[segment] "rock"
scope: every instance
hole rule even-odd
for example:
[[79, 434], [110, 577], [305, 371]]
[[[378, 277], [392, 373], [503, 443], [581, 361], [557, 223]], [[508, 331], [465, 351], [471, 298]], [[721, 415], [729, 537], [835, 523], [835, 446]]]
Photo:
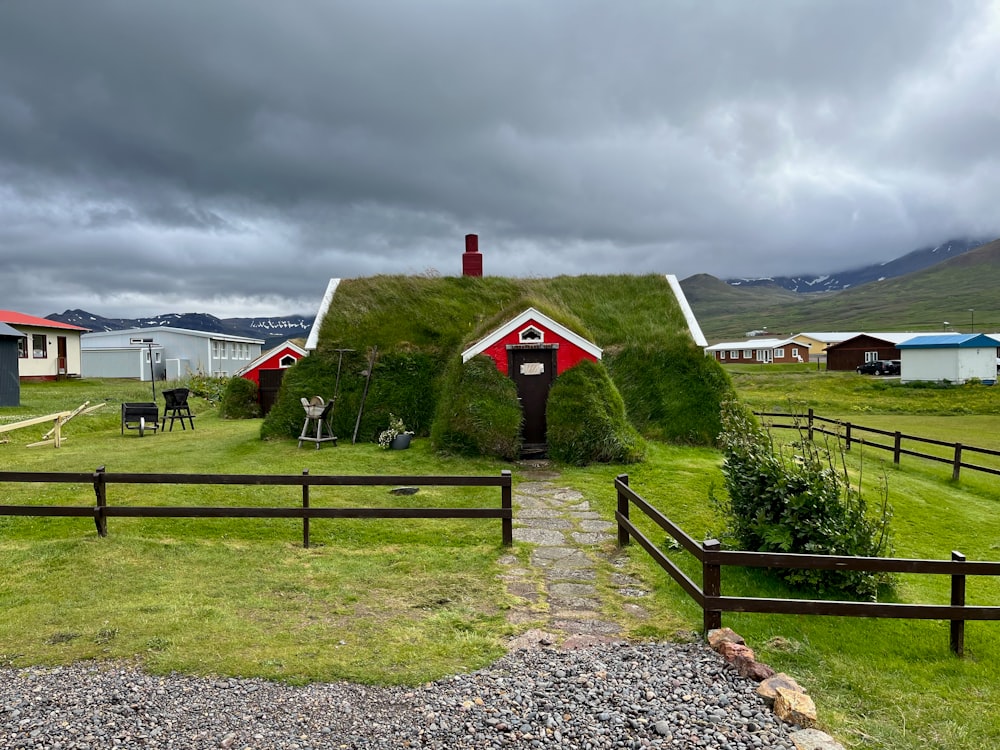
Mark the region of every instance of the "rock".
[[756, 691], [757, 693], [769, 707], [773, 707], [777, 694], [777, 688], [781, 687], [788, 690], [805, 693], [806, 691], [791, 677], [785, 673], [779, 673], [764, 680], [758, 687]]
[[775, 675], [774, 671], [771, 667], [764, 663], [746, 659], [744, 656], [737, 656], [734, 665], [741, 676], [752, 680], [756, 682], [761, 682]]
[[738, 657], [751, 661], [755, 661], [755, 655], [752, 649], [742, 644], [726, 641], [728, 642], [722, 642], [717, 650], [727, 662], [733, 665]]
[[813, 701], [807, 694], [778, 686], [774, 706], [774, 712], [777, 717], [787, 723], [797, 725], [804, 728], [811, 728], [815, 723], [817, 718], [815, 705]]
[[790, 733], [789, 737], [793, 743], [795, 750], [845, 750], [844, 746], [825, 733], [815, 729], [805, 729]]
[[403, 486], [401, 487], [396, 487], [390, 490], [390, 494], [397, 495], [414, 495], [419, 491], [419, 487], [411, 487]]
[[728, 628], [711, 629], [706, 636], [710, 647], [715, 651], [720, 652], [721, 643], [731, 643], [745, 645], [745, 640], [738, 634]]

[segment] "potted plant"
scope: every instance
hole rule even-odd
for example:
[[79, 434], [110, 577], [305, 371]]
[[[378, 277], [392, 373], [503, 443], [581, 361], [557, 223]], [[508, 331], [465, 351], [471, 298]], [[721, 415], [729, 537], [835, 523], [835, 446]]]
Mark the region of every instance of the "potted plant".
[[390, 413], [389, 418], [389, 427], [380, 433], [378, 441], [380, 446], [384, 449], [393, 449], [397, 450], [409, 448], [411, 438], [414, 433], [407, 430], [402, 419]]

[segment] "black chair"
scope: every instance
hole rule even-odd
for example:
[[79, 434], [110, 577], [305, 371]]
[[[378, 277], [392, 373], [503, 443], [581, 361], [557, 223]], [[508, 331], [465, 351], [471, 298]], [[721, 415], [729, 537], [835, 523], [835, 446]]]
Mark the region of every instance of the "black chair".
[[170, 422], [170, 428], [172, 432], [174, 421], [180, 420], [182, 428], [186, 430], [185, 419], [189, 422], [193, 431], [194, 429], [193, 416], [188, 405], [189, 388], [176, 388], [162, 391], [165, 399], [165, 410], [162, 419], [161, 429], [165, 428], [168, 418]]

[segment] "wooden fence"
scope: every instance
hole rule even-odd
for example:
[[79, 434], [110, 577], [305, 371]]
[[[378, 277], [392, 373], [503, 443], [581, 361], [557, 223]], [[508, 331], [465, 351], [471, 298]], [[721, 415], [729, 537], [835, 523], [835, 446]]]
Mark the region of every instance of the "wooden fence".
[[[53, 505], [0, 505], [0, 515], [29, 516], [93, 517], [99, 535], [104, 538], [108, 532], [108, 517], [168, 518], [301, 518], [303, 526], [303, 546], [309, 548], [309, 523], [311, 518], [371, 518], [394, 519], [433, 518], [449, 519], [468, 518], [501, 519], [502, 545], [512, 546], [512, 490], [511, 471], [505, 470], [498, 476], [350, 476], [310, 475], [307, 469], [300, 475], [150, 474], [128, 473], [108, 473], [103, 466], [91, 473], [49, 472], [0, 472], [0, 483], [39, 483], [92, 484], [97, 504], [75, 506]], [[163, 506], [108, 505], [108, 487], [114, 485], [226, 485], [301, 486], [301, 506], [295, 507]], [[500, 487], [501, 491], [500, 508], [353, 507], [349, 508], [314, 507], [310, 505], [310, 488], [316, 486], [402, 486]]]
[[[899, 431], [892, 431], [862, 426], [845, 421], [826, 418], [814, 414], [812, 407], [805, 415], [796, 415], [778, 412], [753, 412], [757, 416], [771, 420], [777, 418], [788, 420], [783, 422], [768, 421], [771, 427], [779, 429], [800, 429], [805, 431], [811, 441], [816, 432], [837, 437], [843, 440], [847, 451], [855, 443], [893, 453], [893, 462], [898, 465], [903, 454], [952, 465], [952, 480], [958, 481], [962, 468], [1000, 476], [1000, 469], [965, 462], [966, 454], [976, 454], [984, 456], [1000, 457], [1000, 451], [905, 434]], [[941, 446], [950, 450], [951, 456], [935, 455], [903, 447], [903, 440], [929, 445]], [[891, 444], [868, 440], [866, 434], [888, 437], [892, 439]]]
[[[721, 550], [717, 539], [698, 542], [629, 487], [628, 475], [616, 477], [618, 546], [626, 546], [634, 538], [703, 610], [703, 626], [706, 631], [722, 627], [722, 612], [733, 612], [915, 619], [950, 620], [950, 649], [960, 657], [964, 652], [965, 623], [969, 620], [1000, 620], [1000, 606], [970, 606], [966, 604], [966, 579], [968, 575], [1000, 576], [1000, 562], [968, 562], [960, 552], [952, 552], [950, 560], [932, 560], [732, 551]], [[947, 605], [835, 601], [831, 600], [785, 599], [723, 596], [721, 588], [721, 569], [725, 566], [763, 567], [781, 569], [810, 569], [947, 575], [951, 577], [951, 602]], [[629, 516], [632, 504], [699, 561], [702, 569], [702, 579], [700, 587], [654, 543], [633, 524]]]

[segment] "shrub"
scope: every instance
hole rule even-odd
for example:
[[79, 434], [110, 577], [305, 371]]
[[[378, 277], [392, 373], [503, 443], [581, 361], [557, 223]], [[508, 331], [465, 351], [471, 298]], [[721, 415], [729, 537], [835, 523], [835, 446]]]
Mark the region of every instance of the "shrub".
[[606, 353], [605, 364], [620, 392], [632, 423], [646, 437], [680, 444], [699, 445], [715, 445], [721, 428], [720, 412], [723, 401], [734, 396], [732, 384], [722, 366], [688, 342], [674, 342], [655, 347], [630, 346]]
[[191, 395], [201, 397], [213, 405], [220, 404], [229, 380], [227, 377], [221, 377], [209, 376], [202, 373], [194, 373], [183, 379], [183, 385], [189, 389]]
[[[713, 498], [726, 515], [730, 534], [742, 548], [757, 551], [863, 556], [882, 556], [889, 550], [888, 527], [891, 516], [884, 484], [879, 512], [872, 518], [860, 491], [852, 483], [841, 458], [841, 469], [834, 464], [833, 454], [804, 438], [783, 452], [747, 410], [734, 401], [726, 401], [722, 413], [723, 432], [720, 437], [724, 454], [723, 470], [728, 499]], [[788, 570], [781, 573], [790, 584], [823, 594], [832, 593], [875, 598], [879, 585], [890, 583], [891, 577], [879, 574], [851, 571]]]
[[223, 393], [220, 405], [220, 416], [229, 419], [245, 419], [260, 417], [260, 407], [258, 399], [258, 385], [251, 380], [241, 377], [234, 377], [229, 380]]
[[462, 455], [485, 455], [512, 461], [520, 456], [521, 445], [520, 432], [522, 414], [514, 382], [499, 372], [492, 359], [479, 354], [463, 364], [460, 358], [455, 358], [448, 367], [431, 434], [432, 443], [437, 451]]
[[553, 459], [577, 465], [584, 465], [594, 462], [634, 463], [644, 459], [645, 448], [642, 438], [628, 422], [623, 401], [603, 366], [595, 362], [586, 360], [559, 375], [553, 383], [548, 396], [546, 413], [549, 454]]

